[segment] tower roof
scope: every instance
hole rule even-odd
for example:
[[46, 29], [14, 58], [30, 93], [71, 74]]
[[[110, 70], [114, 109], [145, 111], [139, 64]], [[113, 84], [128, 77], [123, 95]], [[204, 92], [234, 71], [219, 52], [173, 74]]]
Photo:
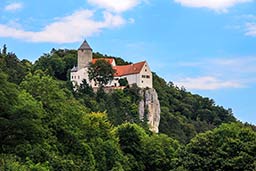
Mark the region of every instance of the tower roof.
[[78, 50], [92, 50], [92, 49], [89, 45], [85, 39], [84, 41], [81, 45]]

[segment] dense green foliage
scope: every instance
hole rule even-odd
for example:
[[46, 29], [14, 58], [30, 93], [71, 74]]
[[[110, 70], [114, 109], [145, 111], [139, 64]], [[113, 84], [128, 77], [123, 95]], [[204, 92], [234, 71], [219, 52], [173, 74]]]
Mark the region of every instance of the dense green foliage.
[[198, 135], [194, 138], [191, 141], [186, 147], [184, 156], [182, 156], [184, 163], [189, 170], [203, 170], [201, 171], [210, 170], [220, 171], [225, 170], [256, 170], [256, 132], [254, 132], [249, 128], [247, 128], [240, 124], [236, 123], [230, 124], [223, 124], [218, 128]]
[[91, 87], [84, 80], [84, 82], [78, 89], [74, 94], [77, 100], [78, 100], [91, 111], [96, 112], [98, 111], [103, 112], [107, 112], [109, 120], [110, 120], [113, 125], [119, 125], [125, 122], [135, 122], [138, 124], [143, 124], [139, 119], [138, 106], [138, 102], [139, 104], [140, 97], [138, 94], [139, 89], [136, 87], [127, 88], [123, 90], [116, 90], [111, 93], [107, 93], [105, 92], [101, 89], [96, 93], [94, 93]]
[[[232, 115], [232, 112], [214, 104], [213, 100], [192, 94], [171, 84], [168, 84], [154, 73], [154, 86], [158, 93], [161, 106], [161, 119], [160, 128], [161, 134], [155, 134], [148, 131], [147, 124], [138, 119], [138, 103], [140, 99], [138, 87], [128, 87], [123, 90], [114, 90], [110, 93], [105, 93], [102, 89], [95, 93], [86, 81], [75, 91], [71, 88], [68, 78], [69, 69], [76, 65], [76, 50], [54, 50], [49, 54], [45, 54], [33, 64], [26, 60], [21, 61], [12, 53], [8, 53], [6, 47], [0, 54], [0, 170], [7, 171], [78, 171], [166, 171], [207, 170], [211, 171], [220, 170], [246, 170], [251, 171], [256, 170], [256, 137], [255, 126], [247, 124], [238, 123]], [[125, 64], [121, 57], [118, 62]], [[104, 56], [96, 53], [98, 57]]]
[[33, 71], [37, 70], [41, 70], [45, 72], [47, 74], [56, 78], [60, 80], [64, 80], [65, 81], [69, 79], [69, 70], [78, 63], [77, 62], [76, 56], [77, 58], [77, 51], [75, 50], [66, 50], [68, 49], [62, 50], [58, 50], [52, 49], [50, 53], [51, 54], [45, 54], [38, 59], [33, 66]]
[[193, 137], [198, 133], [207, 131], [216, 127], [223, 123], [233, 122], [236, 121], [232, 113], [231, 109], [227, 110], [220, 106], [216, 106], [213, 100], [208, 98], [204, 98], [201, 96], [192, 94], [188, 92], [183, 88], [179, 88], [171, 83], [166, 83], [163, 79], [159, 77], [155, 74], [152, 75], [154, 76], [153, 83], [153, 87], [157, 90], [161, 106], [161, 113], [160, 132], [167, 134], [171, 137], [179, 140], [183, 143], [187, 143]]
[[88, 75], [90, 80], [92, 80], [101, 87], [105, 85], [106, 85], [113, 80], [115, 71], [109, 63], [105, 60], [98, 60], [94, 63], [90, 63], [90, 65], [88, 69]]
[[128, 62], [124, 60], [120, 57], [116, 57], [112, 56], [104, 55], [98, 52], [94, 53], [93, 54], [93, 58], [114, 58], [116, 63], [116, 65], [124, 65], [131, 64], [131, 62]]
[[18, 59], [14, 53], [7, 53], [7, 47], [5, 46], [2, 53], [0, 51], [0, 71], [5, 72], [8, 77], [8, 81], [12, 82], [17, 84], [20, 83], [27, 73], [31, 70], [32, 64], [32, 63], [25, 59], [21, 61]]

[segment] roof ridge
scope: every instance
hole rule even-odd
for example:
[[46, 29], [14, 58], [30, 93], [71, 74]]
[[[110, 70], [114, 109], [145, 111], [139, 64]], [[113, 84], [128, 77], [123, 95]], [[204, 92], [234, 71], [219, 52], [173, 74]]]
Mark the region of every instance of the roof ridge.
[[147, 61], [142, 61], [137, 63], [124, 65], [115, 66], [114, 69], [116, 69], [116, 71], [115, 75], [118, 76], [122, 76], [127, 75], [136, 74], [140, 73], [143, 67], [146, 62]]

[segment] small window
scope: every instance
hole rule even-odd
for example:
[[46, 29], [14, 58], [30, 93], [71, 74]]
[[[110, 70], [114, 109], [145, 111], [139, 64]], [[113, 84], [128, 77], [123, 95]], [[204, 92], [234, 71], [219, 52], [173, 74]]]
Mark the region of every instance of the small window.
[[76, 79], [76, 76], [74, 76], [74, 79]]
[[146, 78], [150, 78], [149, 74], [148, 76], [147, 74]]
[[78, 76], [78, 79], [80, 79], [80, 76]]
[[73, 79], [73, 76], [70, 77]]
[[142, 81], [141, 81], [142, 83], [144, 82]]
[[147, 69], [145, 69], [145, 72], [147, 72]]

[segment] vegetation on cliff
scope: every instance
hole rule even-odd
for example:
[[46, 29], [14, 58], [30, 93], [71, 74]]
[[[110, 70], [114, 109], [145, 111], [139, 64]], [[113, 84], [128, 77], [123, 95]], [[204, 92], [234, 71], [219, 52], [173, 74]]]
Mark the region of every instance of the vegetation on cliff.
[[[70, 171], [76, 170], [101, 171], [135, 171], [200, 170], [256, 170], [256, 137], [255, 126], [238, 122], [233, 116], [231, 110], [215, 105], [213, 100], [192, 94], [184, 89], [179, 88], [171, 83], [167, 83], [154, 73], [154, 87], [157, 91], [161, 106], [160, 134], [154, 134], [148, 131], [147, 124], [139, 120], [138, 105], [140, 99], [138, 87], [130, 87], [123, 90], [118, 90], [108, 94], [103, 91], [94, 92], [85, 82], [74, 92], [69, 81], [69, 69], [76, 65], [76, 50], [52, 50], [50, 54], [45, 54], [33, 64], [26, 60], [20, 61], [14, 53], [8, 53], [6, 49], [0, 53], [0, 170], [7, 171], [26, 171], [30, 170], [37, 171], [57, 170]], [[128, 63], [118, 57], [119, 64]], [[96, 52], [95, 56], [99, 57], [102, 55]]]

